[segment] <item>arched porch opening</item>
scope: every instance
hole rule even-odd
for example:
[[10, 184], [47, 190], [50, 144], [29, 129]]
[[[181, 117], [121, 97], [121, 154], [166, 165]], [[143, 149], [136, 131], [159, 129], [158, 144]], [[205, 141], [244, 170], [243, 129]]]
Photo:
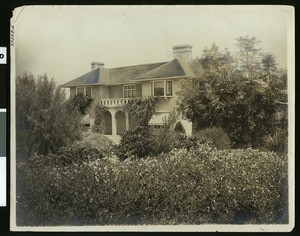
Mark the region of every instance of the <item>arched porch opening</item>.
[[103, 121], [104, 123], [104, 134], [108, 135], [112, 135], [112, 116], [110, 112], [109, 111], [105, 111], [103, 115], [104, 119]]

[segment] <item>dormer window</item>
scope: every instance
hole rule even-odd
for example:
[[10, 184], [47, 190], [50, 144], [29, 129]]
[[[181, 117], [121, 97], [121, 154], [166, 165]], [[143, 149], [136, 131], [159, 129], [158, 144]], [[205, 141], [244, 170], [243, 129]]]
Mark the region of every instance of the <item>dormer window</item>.
[[151, 82], [151, 92], [152, 96], [159, 97], [157, 96], [164, 97], [172, 97], [173, 95], [173, 81], [169, 80], [171, 81], [157, 81]]
[[90, 86], [86, 86], [88, 87], [76, 87], [76, 95], [81, 96], [86, 96], [86, 98], [91, 99], [92, 97], [92, 87]]

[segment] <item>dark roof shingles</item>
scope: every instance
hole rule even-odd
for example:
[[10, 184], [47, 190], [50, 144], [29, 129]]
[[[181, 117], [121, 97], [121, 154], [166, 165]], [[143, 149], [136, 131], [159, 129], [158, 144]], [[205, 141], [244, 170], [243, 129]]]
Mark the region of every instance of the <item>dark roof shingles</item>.
[[161, 66], [162, 65], [166, 63], [164, 62], [160, 62], [162, 63], [145, 64], [141, 65], [129, 66], [124, 67], [114, 68], [109, 69], [109, 83], [111, 84], [124, 83], [128, 82], [133, 79], [143, 74], [156, 68]]
[[62, 87], [70, 87], [74, 86], [87, 85], [99, 83], [99, 79], [100, 69], [98, 68], [79, 77], [66, 83], [67, 84], [62, 85]]
[[163, 78], [179, 76], [186, 76], [186, 74], [180, 63], [178, 59], [175, 59], [160, 66], [137, 77], [134, 79], [137, 80], [151, 79], [158, 78]]

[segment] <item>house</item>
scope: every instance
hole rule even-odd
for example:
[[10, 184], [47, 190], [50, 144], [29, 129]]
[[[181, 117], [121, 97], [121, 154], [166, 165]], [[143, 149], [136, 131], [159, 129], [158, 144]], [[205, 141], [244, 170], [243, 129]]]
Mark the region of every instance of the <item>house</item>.
[[[153, 125], [157, 127], [161, 126], [168, 114], [176, 108], [177, 92], [180, 88], [179, 80], [192, 78], [201, 73], [201, 69], [198, 64], [192, 63], [192, 46], [188, 45], [178, 45], [173, 47], [173, 60], [165, 62], [138, 65], [113, 68], [106, 68], [102, 62], [91, 62], [91, 71], [63, 85], [64, 88], [70, 88], [70, 96], [79, 95], [84, 95], [89, 98], [93, 99], [93, 105], [100, 104], [106, 107], [107, 111], [104, 115], [104, 123], [105, 129], [104, 133], [110, 135], [118, 135], [132, 127], [134, 127], [134, 123], [130, 118], [128, 114], [121, 109], [126, 103], [131, 102], [138, 98], [153, 96], [159, 96], [165, 98], [158, 106], [157, 112], [150, 120], [149, 125]], [[187, 135], [191, 135], [192, 131], [192, 124], [186, 120], [179, 118], [179, 120], [185, 129]], [[93, 109], [90, 109], [89, 116], [85, 117], [86, 121], [92, 124], [94, 118]]]

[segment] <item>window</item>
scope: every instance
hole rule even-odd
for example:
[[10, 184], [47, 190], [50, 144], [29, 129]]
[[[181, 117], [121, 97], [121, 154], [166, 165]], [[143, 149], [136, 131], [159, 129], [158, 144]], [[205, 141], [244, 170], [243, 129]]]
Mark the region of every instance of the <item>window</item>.
[[154, 96], [164, 96], [164, 81], [159, 81], [161, 82], [152, 82], [154, 83], [153, 88], [154, 86]]
[[173, 81], [153, 81], [155, 82], [151, 82], [151, 92], [152, 96], [159, 96], [168, 97], [173, 96], [173, 88], [172, 90]]
[[88, 86], [90, 87], [76, 87], [76, 95], [81, 96], [85, 95], [88, 99], [91, 99], [92, 97], [92, 87]]
[[126, 98], [134, 98], [136, 95], [136, 90], [135, 85], [124, 85], [123, 88], [123, 97]]

